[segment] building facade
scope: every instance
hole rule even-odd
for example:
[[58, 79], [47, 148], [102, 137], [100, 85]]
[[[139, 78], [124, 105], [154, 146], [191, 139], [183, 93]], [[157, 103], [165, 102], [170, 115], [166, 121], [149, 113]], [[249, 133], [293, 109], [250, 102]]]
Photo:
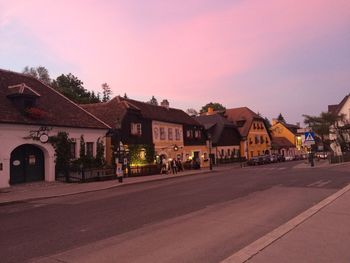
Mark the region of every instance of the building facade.
[[207, 114], [196, 117], [196, 120], [204, 126], [207, 134], [212, 144], [212, 148], [211, 152], [214, 156], [214, 163], [220, 162], [224, 162], [238, 160], [240, 157], [240, 143], [241, 137], [237, 128], [234, 124], [230, 122], [224, 117], [219, 113], [214, 113], [213, 111], [209, 110]]
[[[129, 149], [137, 148], [139, 153], [132, 154], [140, 157], [138, 162], [131, 160], [131, 165], [137, 165], [148, 164], [151, 162], [160, 162], [164, 159], [168, 161], [172, 159], [179, 159], [184, 162], [190, 161], [196, 159], [202, 166], [206, 166], [206, 160], [208, 153], [204, 129], [200, 124], [183, 111], [178, 109], [170, 108], [168, 103], [165, 99], [160, 106], [117, 96], [107, 103], [94, 104], [81, 106], [113, 127], [116, 122], [120, 122], [120, 135], [123, 146]], [[154, 150], [152, 154], [155, 160], [145, 158], [150, 157], [151, 151], [147, 154], [149, 148]], [[110, 151], [107, 151], [107, 156], [111, 155]]]
[[98, 140], [103, 141], [109, 127], [104, 123], [81, 108], [50, 87], [32, 77], [17, 73], [4, 70], [0, 70], [0, 184], [0, 188], [7, 187], [14, 184], [44, 180], [49, 181], [55, 181], [55, 150], [53, 146], [50, 142], [50, 138], [57, 135], [60, 131], [66, 133], [72, 141], [71, 148], [72, 159], [79, 152], [80, 138], [83, 136], [85, 142], [87, 154], [95, 157], [96, 151], [96, 144]]
[[307, 149], [303, 145], [302, 134], [297, 132], [300, 130], [300, 126], [277, 121], [276, 119], [272, 119], [272, 125], [270, 129], [272, 138], [272, 146], [274, 153], [283, 155], [287, 158], [294, 158], [302, 155], [307, 153]]
[[258, 156], [266, 154], [270, 154], [271, 148], [271, 139], [270, 135], [263, 118], [245, 106], [240, 108], [236, 108], [228, 109], [224, 112], [224, 116], [231, 122], [235, 124], [239, 131], [241, 136], [240, 151], [240, 155], [247, 159]]

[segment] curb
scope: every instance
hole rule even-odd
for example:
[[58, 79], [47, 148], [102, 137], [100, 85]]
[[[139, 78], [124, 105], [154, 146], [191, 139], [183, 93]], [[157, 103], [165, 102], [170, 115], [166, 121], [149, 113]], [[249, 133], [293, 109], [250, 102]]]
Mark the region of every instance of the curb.
[[350, 184], [333, 194], [307, 210], [290, 220], [284, 224], [265, 235], [232, 255], [221, 262], [222, 263], [242, 263], [247, 261], [252, 258], [260, 252], [279, 239], [294, 229], [308, 219], [317, 213], [322, 209], [330, 204], [350, 190]]
[[78, 191], [60, 194], [46, 196], [42, 196], [29, 198], [23, 198], [25, 199], [7, 201], [1, 202], [0, 200], [0, 206], [4, 206], [8, 205], [21, 203], [39, 200], [45, 199], [49, 199], [59, 197], [63, 197], [67, 196], [80, 194], [85, 193], [89, 193], [94, 192], [121, 187], [131, 185], [142, 184], [146, 184], [152, 182], [158, 181], [162, 181], [174, 179], [184, 177], [201, 174], [215, 173], [220, 171], [216, 170], [211, 170], [213, 171], [207, 170], [209, 171], [200, 171], [193, 173], [178, 176], [155, 178], [147, 180], [135, 182], [129, 182], [121, 183], [117, 185], [113, 185], [95, 189]]

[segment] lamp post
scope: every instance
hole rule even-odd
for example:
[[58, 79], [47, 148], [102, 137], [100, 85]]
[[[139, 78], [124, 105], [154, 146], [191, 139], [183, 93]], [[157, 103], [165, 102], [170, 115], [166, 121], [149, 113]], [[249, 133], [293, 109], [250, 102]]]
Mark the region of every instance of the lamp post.
[[208, 133], [208, 140], [209, 156], [209, 167], [211, 171], [213, 169], [212, 160], [212, 153], [211, 155], [212, 146], [211, 133]]
[[[120, 136], [121, 122], [119, 118], [118, 118], [115, 123], [115, 128], [113, 128], [111, 132], [112, 136], [113, 151], [114, 171], [114, 172], [118, 179], [121, 184], [123, 181], [123, 172], [121, 168], [122, 167], [121, 158], [121, 140]], [[121, 177], [120, 175], [121, 172]]]

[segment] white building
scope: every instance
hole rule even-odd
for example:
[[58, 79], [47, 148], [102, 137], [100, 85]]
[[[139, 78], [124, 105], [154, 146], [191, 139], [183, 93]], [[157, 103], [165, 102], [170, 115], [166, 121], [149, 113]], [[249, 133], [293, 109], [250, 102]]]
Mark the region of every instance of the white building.
[[59, 132], [66, 132], [73, 141], [71, 145], [71, 157], [75, 158], [79, 152], [80, 138], [83, 134], [87, 153], [94, 157], [96, 153], [96, 143], [98, 139], [103, 139], [110, 127], [50, 87], [32, 77], [17, 73], [4, 70], [0, 70], [0, 188], [8, 187], [13, 184], [44, 180], [49, 181], [55, 181], [55, 150], [48, 140], [50, 136], [55, 136]]
[[[337, 127], [345, 128], [349, 131], [350, 129], [350, 95], [346, 95], [343, 99], [339, 104], [333, 105], [328, 105], [328, 111], [333, 114], [338, 116], [343, 115], [344, 119], [336, 124]], [[335, 129], [335, 127], [331, 127], [330, 129], [330, 133], [329, 138], [331, 141], [331, 147], [335, 154], [338, 155], [342, 155], [342, 152], [340, 144], [340, 139], [339, 129]], [[350, 139], [349, 132], [345, 132], [343, 132], [343, 138], [345, 142], [350, 143]]]

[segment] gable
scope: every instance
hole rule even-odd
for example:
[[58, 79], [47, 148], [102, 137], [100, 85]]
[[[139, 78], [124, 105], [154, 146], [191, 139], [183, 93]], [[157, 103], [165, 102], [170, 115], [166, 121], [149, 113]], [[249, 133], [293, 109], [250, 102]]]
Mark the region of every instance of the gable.
[[[65, 97], [57, 91], [38, 80], [30, 76], [0, 69], [0, 123], [27, 124], [55, 126], [84, 128], [107, 129], [109, 127], [97, 118], [84, 110], [76, 104]], [[23, 98], [28, 97], [35, 98], [35, 103], [26, 105], [19, 103], [18, 98]], [[12, 99], [15, 95], [15, 100]]]

